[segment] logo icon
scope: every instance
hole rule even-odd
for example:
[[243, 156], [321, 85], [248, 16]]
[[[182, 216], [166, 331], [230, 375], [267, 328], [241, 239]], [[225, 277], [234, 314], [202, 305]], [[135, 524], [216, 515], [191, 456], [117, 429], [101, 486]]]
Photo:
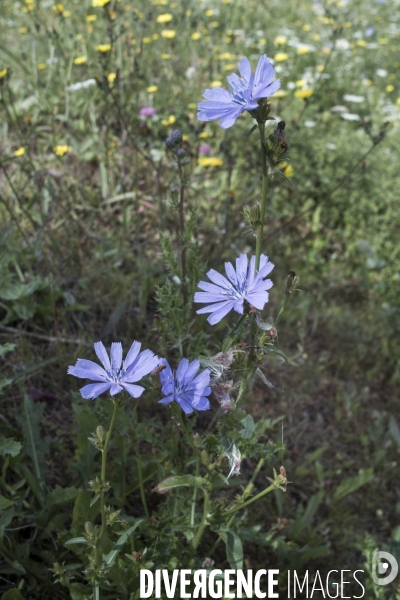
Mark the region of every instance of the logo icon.
[[[374, 582], [378, 585], [387, 585], [391, 583], [396, 577], [398, 573], [398, 564], [394, 556], [387, 552], [383, 551], [378, 551], [373, 555], [372, 564], [372, 577]], [[390, 566], [392, 571], [384, 577], [381, 576], [387, 574]]]

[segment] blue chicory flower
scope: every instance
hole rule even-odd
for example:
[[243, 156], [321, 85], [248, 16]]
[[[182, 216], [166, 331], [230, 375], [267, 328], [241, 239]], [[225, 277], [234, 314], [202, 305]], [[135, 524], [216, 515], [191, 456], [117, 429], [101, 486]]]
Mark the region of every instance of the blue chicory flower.
[[195, 360], [190, 363], [188, 359], [184, 358], [180, 361], [177, 371], [173, 372], [169, 364], [166, 359], [160, 359], [160, 366], [165, 364], [165, 368], [160, 372], [160, 379], [162, 386], [161, 390], [165, 397], [158, 402], [164, 404], [169, 403], [175, 400], [186, 414], [192, 413], [194, 409], [202, 411], [210, 409], [210, 404], [207, 396], [211, 393], [210, 380], [210, 369], [205, 369], [196, 376], [200, 366], [200, 360]]
[[212, 313], [207, 320], [212, 325], [218, 323], [232, 309], [241, 314], [243, 313], [243, 305], [244, 299], [258, 310], [262, 310], [269, 297], [267, 290], [273, 286], [271, 279], [263, 280], [274, 269], [274, 264], [269, 261], [267, 256], [262, 254], [260, 258], [260, 268], [255, 274], [255, 256], [252, 256], [250, 262], [245, 254], [241, 254], [236, 260], [236, 271], [230, 262], [225, 263], [225, 269], [228, 279], [216, 271], [212, 269], [206, 274], [213, 283], [200, 281], [198, 287], [204, 291], [195, 293], [194, 301], [200, 303], [211, 303], [210, 305], [198, 310], [197, 314]]
[[254, 75], [252, 74], [250, 62], [246, 57], [241, 60], [239, 66], [240, 77], [235, 74], [228, 75], [227, 80], [232, 90], [232, 93], [220, 87], [205, 90], [203, 97], [209, 102], [199, 102], [198, 107], [199, 111], [196, 118], [201, 121], [212, 121], [221, 119], [220, 126], [225, 129], [231, 127], [235, 122], [237, 117], [246, 110], [250, 111], [259, 107], [257, 100], [264, 99], [274, 94], [280, 87], [280, 79], [275, 80], [275, 71], [267, 56], [263, 54], [259, 60]]
[[148, 349], [139, 353], [141, 347], [141, 343], [134, 341], [124, 361], [122, 363], [122, 346], [120, 342], [112, 343], [111, 347], [110, 358], [102, 342], [94, 343], [94, 350], [104, 368], [90, 360], [78, 359], [76, 365], [68, 367], [68, 373], [77, 377], [90, 379], [97, 383], [89, 384], [80, 389], [81, 396], [86, 399], [94, 399], [104, 392], [109, 390], [112, 396], [125, 389], [133, 398], [140, 397], [145, 388], [134, 384], [155, 369], [159, 363], [159, 358]]

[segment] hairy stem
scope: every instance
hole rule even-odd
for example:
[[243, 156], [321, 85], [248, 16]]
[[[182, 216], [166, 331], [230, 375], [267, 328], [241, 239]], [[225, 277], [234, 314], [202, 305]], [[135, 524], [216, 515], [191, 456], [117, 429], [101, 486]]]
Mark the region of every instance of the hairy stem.
[[[107, 454], [116, 419], [117, 413], [120, 405], [118, 400], [113, 400], [114, 408], [109, 428], [102, 452], [101, 477], [101, 483], [103, 489], [106, 484], [106, 472]], [[96, 566], [100, 566], [101, 562], [101, 543], [106, 530], [106, 521], [105, 498], [105, 491], [102, 489], [100, 501], [100, 508], [102, 520], [101, 528], [95, 551], [95, 562]]]
[[148, 509], [145, 495], [143, 477], [141, 463], [139, 446], [139, 442], [137, 438], [136, 439], [136, 451], [137, 457], [138, 473], [140, 493], [143, 507], [145, 514], [147, 519], [149, 519], [149, 513]]
[[179, 214], [179, 229], [181, 244], [181, 257], [182, 279], [182, 289], [183, 301], [184, 307], [186, 307], [188, 300], [186, 277], [187, 277], [186, 245], [184, 238], [185, 231], [184, 212], [184, 202], [185, 188], [183, 168], [179, 160], [178, 164], [180, 183], [180, 191]]
[[264, 146], [265, 130], [265, 123], [260, 123], [259, 126], [261, 145], [262, 157], [262, 186], [260, 210], [260, 217], [257, 229], [256, 250], [255, 271], [259, 270], [261, 251], [263, 230], [265, 217], [267, 192], [268, 176], [268, 168], [266, 151]]
[[196, 550], [201, 540], [207, 521], [207, 517], [209, 505], [210, 497], [208, 490], [204, 490], [204, 499], [203, 514], [202, 519], [196, 534], [193, 540], [193, 549]]

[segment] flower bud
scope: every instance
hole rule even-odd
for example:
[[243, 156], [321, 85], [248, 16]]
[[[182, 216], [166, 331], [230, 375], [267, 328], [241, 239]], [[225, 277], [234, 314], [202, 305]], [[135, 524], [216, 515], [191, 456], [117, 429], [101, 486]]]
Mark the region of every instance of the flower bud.
[[92, 523], [89, 521], [87, 521], [84, 526], [86, 533], [90, 536], [92, 536], [94, 532], [94, 528]]
[[179, 148], [177, 151], [176, 156], [177, 154], [178, 159], [182, 159], [186, 157], [186, 152], [183, 148]]

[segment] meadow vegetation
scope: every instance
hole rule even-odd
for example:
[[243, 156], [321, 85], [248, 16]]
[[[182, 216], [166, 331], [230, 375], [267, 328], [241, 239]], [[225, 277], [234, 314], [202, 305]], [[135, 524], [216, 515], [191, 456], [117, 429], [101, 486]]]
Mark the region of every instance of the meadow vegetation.
[[[369, 575], [374, 548], [386, 549], [400, 559], [399, 414], [400, 346], [400, 205], [398, 189], [398, 161], [400, 146], [400, 30], [395, 1], [349, 1], [145, 0], [2, 0], [0, 10], [0, 377], [2, 471], [0, 475], [0, 587], [4, 600], [72, 598], [138, 598], [139, 568], [279, 568], [283, 586], [287, 569], [324, 573], [332, 569], [365, 569], [366, 598], [399, 599], [400, 588], [374, 585]], [[210, 268], [222, 273], [224, 262], [255, 253], [254, 209], [261, 195], [262, 157], [258, 132], [248, 133], [256, 122], [245, 112], [230, 129], [197, 120], [197, 105], [205, 89], [223, 85], [245, 55], [254, 66], [263, 53], [271, 58], [282, 87], [270, 98], [272, 120], [266, 122], [267, 137], [283, 119], [288, 152], [269, 179], [262, 250], [276, 266], [270, 276], [274, 283], [262, 315], [267, 352], [249, 349], [245, 328], [226, 340], [239, 318], [234, 311], [212, 327], [192, 299]], [[108, 393], [92, 401], [81, 398], [78, 381], [66, 373], [79, 357], [96, 361], [92, 344], [101, 340], [108, 350], [112, 342], [122, 342], [125, 356], [134, 339], [176, 368], [183, 356], [201, 360], [202, 368], [216, 368], [212, 357], [233, 347], [232, 399], [240, 395], [241, 406], [227, 411], [218, 387], [210, 397], [211, 410], [184, 415], [176, 404], [160, 405], [160, 384], [157, 375], [147, 376], [144, 396], [124, 402], [117, 415], [107, 463], [110, 535], [101, 540], [107, 567], [99, 573], [99, 500], [103, 492], [93, 484], [101, 469], [101, 452], [113, 409]], [[258, 371], [242, 390], [237, 375], [248, 367], [255, 351]], [[182, 133], [183, 162], [165, 141], [177, 127]], [[293, 271], [298, 279], [288, 307], [277, 317], [293, 282]], [[247, 507], [240, 506], [272, 484], [276, 488]], [[180, 195], [183, 186], [185, 207], [182, 230]], [[182, 246], [186, 253], [186, 278], [182, 278]], [[288, 482], [276, 475], [283, 464]]]

